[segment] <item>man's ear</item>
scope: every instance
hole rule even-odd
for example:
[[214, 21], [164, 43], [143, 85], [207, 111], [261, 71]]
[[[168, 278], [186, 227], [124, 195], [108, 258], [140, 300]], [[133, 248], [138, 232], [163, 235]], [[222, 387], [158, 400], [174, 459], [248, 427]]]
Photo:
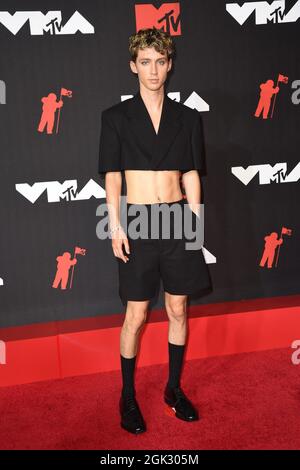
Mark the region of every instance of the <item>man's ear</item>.
[[168, 67], [168, 71], [171, 70], [172, 66], [172, 58], [170, 58], [169, 61]]
[[134, 61], [132, 60], [130, 60], [130, 64], [129, 62], [131, 70], [133, 73], [137, 73], [137, 69]]

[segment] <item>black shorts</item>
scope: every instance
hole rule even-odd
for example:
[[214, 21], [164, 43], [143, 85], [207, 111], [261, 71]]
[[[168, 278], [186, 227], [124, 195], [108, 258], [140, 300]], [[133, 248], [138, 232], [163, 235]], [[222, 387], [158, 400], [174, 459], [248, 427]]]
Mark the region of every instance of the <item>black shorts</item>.
[[[173, 216], [174, 204], [184, 215], [184, 205], [191, 215], [193, 231], [195, 230], [197, 217], [184, 199], [170, 203], [141, 204], [146, 209], [144, 213], [148, 219], [148, 230], [144, 230], [142, 238], [134, 239], [129, 229], [130, 225], [139, 216], [127, 214], [130, 208], [139, 209], [141, 205], [129, 203], [125, 204], [127, 225], [122, 224], [127, 233], [131, 253], [127, 255], [124, 247], [123, 253], [130, 258], [126, 263], [117, 257], [119, 272], [119, 295], [124, 305], [129, 300], [138, 301], [149, 300], [155, 296], [160, 286], [160, 279], [162, 279], [164, 290], [171, 294], [184, 295], [194, 295], [212, 288], [211, 279], [201, 246], [197, 249], [186, 249], [186, 242], [191, 242], [196, 239], [191, 237], [191, 232], [186, 236], [183, 223], [184, 217], [177, 219]], [[168, 206], [170, 217], [166, 219], [170, 232], [166, 237], [160, 218], [157, 226], [157, 218], [151, 216], [153, 210]], [[151, 225], [157, 229], [156, 236], [151, 231]], [[182, 233], [175, 230], [181, 223]], [[141, 227], [135, 224], [139, 229], [141, 234]]]

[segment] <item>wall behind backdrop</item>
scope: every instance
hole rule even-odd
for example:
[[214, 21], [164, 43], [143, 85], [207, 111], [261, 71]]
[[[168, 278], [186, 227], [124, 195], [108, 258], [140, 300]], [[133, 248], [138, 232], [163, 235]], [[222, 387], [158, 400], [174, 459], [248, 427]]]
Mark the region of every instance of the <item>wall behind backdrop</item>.
[[[14, 326], [121, 313], [125, 309], [118, 295], [118, 270], [109, 239], [100, 241], [96, 236], [97, 206], [105, 201], [105, 188], [97, 173], [101, 111], [138, 91], [138, 79], [129, 69], [128, 37], [140, 28], [156, 26], [174, 35], [177, 53], [166, 87], [169, 96], [199, 111], [203, 119], [206, 154], [206, 167], [201, 179], [205, 216], [204, 251], [214, 286], [213, 293], [190, 301], [198, 304], [300, 293], [300, 288], [299, 149], [299, 109], [300, 65], [297, 51], [300, 9], [298, 2], [251, 2], [235, 4], [217, 0], [186, 0], [172, 3], [116, 0], [30, 1], [2, 0], [0, 16], [0, 107], [1, 177], [0, 327]], [[154, 308], [163, 306], [163, 286], [153, 304]]]

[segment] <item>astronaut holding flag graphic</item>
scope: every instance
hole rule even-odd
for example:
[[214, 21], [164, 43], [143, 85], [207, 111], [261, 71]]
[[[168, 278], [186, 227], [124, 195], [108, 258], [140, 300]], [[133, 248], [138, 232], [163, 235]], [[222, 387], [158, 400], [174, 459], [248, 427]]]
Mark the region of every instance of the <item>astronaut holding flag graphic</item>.
[[72, 268], [71, 278], [69, 288], [73, 287], [72, 286], [73, 276], [74, 272], [74, 268], [77, 263], [76, 255], [86, 255], [86, 249], [76, 246], [74, 250], [74, 255], [72, 260], [70, 252], [65, 252], [60, 256], [56, 257], [57, 265], [57, 271], [52, 286], [53, 288], [57, 288], [61, 282], [61, 289], [64, 290], [67, 288], [68, 281], [70, 268]]
[[51, 91], [48, 95], [41, 98], [41, 102], [43, 103], [42, 109], [42, 113], [39, 124], [37, 129], [40, 133], [44, 133], [45, 127], [47, 130], [47, 134], [53, 134], [53, 130], [55, 118], [55, 114], [58, 109], [58, 116], [56, 128], [56, 135], [58, 132], [58, 127], [60, 116], [61, 109], [64, 104], [61, 98], [66, 95], [68, 98], [72, 98], [72, 91], [62, 87], [60, 91], [60, 97], [57, 102], [57, 95]]

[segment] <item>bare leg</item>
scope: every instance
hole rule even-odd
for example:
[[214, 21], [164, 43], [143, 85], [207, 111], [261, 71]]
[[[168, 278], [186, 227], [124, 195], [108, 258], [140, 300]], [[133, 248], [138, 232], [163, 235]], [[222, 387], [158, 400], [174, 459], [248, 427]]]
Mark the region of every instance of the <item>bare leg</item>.
[[169, 378], [165, 388], [164, 395], [165, 402], [173, 409], [176, 417], [186, 421], [194, 421], [199, 419], [199, 415], [197, 410], [181, 389], [180, 378], [184, 355], [187, 329], [187, 318], [186, 313], [187, 295], [175, 295], [165, 292], [165, 303], [166, 309], [169, 319], [169, 342], [168, 346], [169, 352]]
[[126, 316], [122, 328], [120, 338], [121, 368], [122, 372], [123, 386], [119, 405], [121, 416], [121, 426], [128, 431], [135, 434], [146, 431], [146, 425], [135, 397], [134, 374], [139, 335], [146, 318], [149, 300], [145, 301], [127, 301]]
[[147, 315], [149, 300], [144, 301], [128, 301], [127, 304], [125, 319], [122, 328], [120, 338], [120, 352], [123, 357], [131, 358], [137, 354], [137, 349], [138, 345], [139, 335], [143, 325], [145, 322]]
[[168, 338], [170, 343], [180, 345], [184, 345], [186, 340], [187, 328], [186, 308], [187, 302], [187, 295], [175, 295], [165, 292], [165, 306], [166, 310], [169, 320], [169, 334]]
[[165, 305], [169, 321], [168, 349], [169, 353], [169, 376], [167, 385], [170, 388], [180, 387], [180, 378], [183, 362], [185, 347], [187, 328], [186, 307], [187, 299], [187, 295], [175, 295], [165, 292]]

